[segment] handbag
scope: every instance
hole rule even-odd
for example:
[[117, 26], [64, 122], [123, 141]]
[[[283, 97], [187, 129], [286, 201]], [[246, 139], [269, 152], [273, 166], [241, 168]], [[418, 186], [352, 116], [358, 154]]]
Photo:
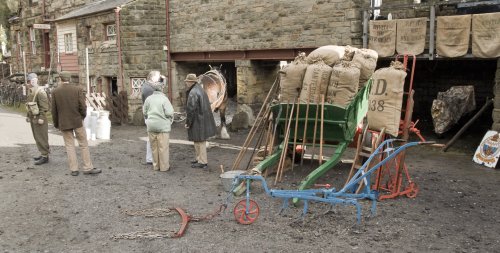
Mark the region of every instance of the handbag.
[[37, 89], [33, 98], [31, 102], [27, 102], [26, 105], [27, 110], [34, 116], [37, 116], [39, 114], [39, 110], [37, 102], [35, 102], [37, 96], [39, 92], [40, 88], [37, 88]]

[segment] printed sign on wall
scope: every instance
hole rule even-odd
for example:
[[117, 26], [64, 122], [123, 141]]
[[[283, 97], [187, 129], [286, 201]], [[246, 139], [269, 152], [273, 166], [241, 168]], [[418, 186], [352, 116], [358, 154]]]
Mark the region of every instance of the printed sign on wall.
[[491, 130], [486, 133], [476, 151], [473, 158], [473, 161], [479, 164], [492, 168], [494, 168], [496, 165], [500, 156], [500, 133]]

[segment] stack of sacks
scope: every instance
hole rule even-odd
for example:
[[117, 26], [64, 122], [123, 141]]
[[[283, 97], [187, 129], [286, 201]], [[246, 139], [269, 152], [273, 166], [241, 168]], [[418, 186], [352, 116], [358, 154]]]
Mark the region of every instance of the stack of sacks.
[[298, 95], [300, 103], [320, 103], [321, 95], [325, 95], [325, 101], [343, 107], [350, 103], [360, 87], [363, 87], [365, 83], [371, 76], [375, 68], [378, 55], [374, 50], [366, 49], [359, 49], [349, 46], [328, 45], [320, 47], [310, 53], [306, 58], [303, 52], [290, 64], [280, 71], [280, 77], [281, 93], [280, 100], [283, 102], [294, 101]]

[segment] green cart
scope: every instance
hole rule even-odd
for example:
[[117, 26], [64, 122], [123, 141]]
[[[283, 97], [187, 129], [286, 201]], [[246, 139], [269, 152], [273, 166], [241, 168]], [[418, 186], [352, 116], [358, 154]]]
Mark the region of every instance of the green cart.
[[[322, 139], [323, 147], [334, 147], [334, 154], [326, 161], [308, 175], [300, 184], [299, 190], [307, 189], [320, 177], [339, 162], [343, 153], [352, 141], [356, 133], [357, 127], [362, 121], [366, 114], [368, 109], [368, 96], [371, 84], [371, 79], [356, 95], [350, 104], [348, 104], [345, 108], [330, 104], [308, 104], [292, 104], [282, 103], [271, 106], [271, 110], [276, 123], [276, 137], [280, 145], [275, 149], [273, 153], [260, 162], [253, 170], [261, 173], [278, 162], [281, 156], [285, 146], [290, 147], [294, 150], [294, 138], [296, 144], [300, 144], [305, 143], [306, 146], [319, 143]], [[321, 123], [317, 116], [317, 109], [321, 110], [323, 106], [323, 137], [318, 129]], [[304, 142], [304, 130], [306, 130]], [[297, 116], [297, 106], [299, 111]], [[287, 127], [289, 134], [287, 135]]]

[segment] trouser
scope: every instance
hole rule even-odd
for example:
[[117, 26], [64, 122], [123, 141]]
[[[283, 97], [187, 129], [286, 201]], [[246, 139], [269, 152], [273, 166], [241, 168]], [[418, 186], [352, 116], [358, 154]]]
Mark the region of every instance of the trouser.
[[208, 163], [206, 147], [206, 141], [201, 141], [203, 142], [194, 142], [194, 146], [196, 155], [197, 162], [202, 164], [206, 164]]
[[153, 161], [153, 170], [166, 171], [170, 170], [169, 157], [169, 133], [164, 133], [148, 132], [149, 138], [151, 145]]
[[48, 123], [46, 119], [45, 119], [43, 124], [41, 124], [41, 125], [37, 123], [37, 117], [36, 119], [32, 119], [31, 126], [32, 133], [38, 149], [41, 155], [42, 156], [47, 157], [50, 152], [48, 140]]
[[68, 159], [69, 166], [71, 171], [78, 171], [78, 163], [75, 149], [75, 145], [73, 133], [74, 133], [78, 142], [80, 149], [81, 155], [83, 162], [83, 171], [88, 171], [94, 168], [90, 156], [87, 139], [86, 132], [83, 126], [75, 129], [60, 131], [62, 132]]
[[146, 161], [147, 163], [151, 163], [153, 162], [153, 158], [151, 146], [151, 143], [148, 137], [146, 145]]

